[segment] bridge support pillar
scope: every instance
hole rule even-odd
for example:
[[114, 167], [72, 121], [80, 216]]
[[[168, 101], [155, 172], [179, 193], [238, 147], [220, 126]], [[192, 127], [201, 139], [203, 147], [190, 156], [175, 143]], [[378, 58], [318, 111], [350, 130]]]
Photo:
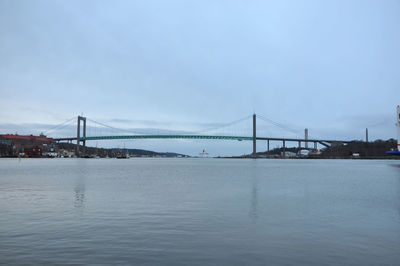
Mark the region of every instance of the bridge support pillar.
[[301, 149], [301, 141], [298, 141], [298, 148]]
[[256, 114], [253, 114], [253, 150], [252, 157], [254, 157], [255, 159], [256, 155]]
[[267, 152], [271, 151], [270, 150], [270, 142], [271, 141], [267, 140]]
[[286, 150], [285, 144], [285, 140], [283, 140], [283, 158], [286, 158], [286, 151], [285, 148]]
[[[83, 121], [83, 136], [85, 139], [86, 135], [86, 118], [84, 118]], [[86, 154], [86, 141], [84, 138], [83, 143], [83, 153]]]
[[[80, 130], [81, 121], [83, 121], [83, 137], [86, 137], [86, 117], [78, 116], [77, 125], [77, 137], [76, 152], [76, 156], [79, 157], [80, 157], [80, 145], [81, 139], [80, 134], [81, 128]], [[81, 142], [83, 142], [83, 151], [84, 153], [86, 152], [85, 145], [86, 143], [85, 139]]]
[[317, 143], [317, 142], [314, 142], [314, 149], [317, 150], [317, 146], [318, 148]]
[[305, 132], [305, 148], [308, 149], [308, 130], [306, 127]]

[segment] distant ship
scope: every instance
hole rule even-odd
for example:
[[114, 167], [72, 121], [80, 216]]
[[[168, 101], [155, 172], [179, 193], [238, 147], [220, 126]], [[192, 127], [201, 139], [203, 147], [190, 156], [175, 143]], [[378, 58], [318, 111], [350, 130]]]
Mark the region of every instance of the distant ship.
[[128, 153], [127, 153], [124, 155], [121, 154], [116, 157], [118, 159], [129, 159], [130, 157]]
[[127, 152], [125, 153], [124, 155], [120, 149], [120, 151], [116, 158], [119, 159], [129, 159], [130, 157], [129, 153], [125, 148], [125, 142], [124, 144], [124, 148], [123, 150]]
[[387, 155], [393, 155], [400, 156], [400, 107], [398, 104], [397, 109], [397, 128], [398, 132], [397, 145], [397, 150], [394, 150], [386, 152]]
[[200, 157], [207, 157], [208, 155], [208, 153], [203, 149], [204, 150], [200, 153], [199, 154]]

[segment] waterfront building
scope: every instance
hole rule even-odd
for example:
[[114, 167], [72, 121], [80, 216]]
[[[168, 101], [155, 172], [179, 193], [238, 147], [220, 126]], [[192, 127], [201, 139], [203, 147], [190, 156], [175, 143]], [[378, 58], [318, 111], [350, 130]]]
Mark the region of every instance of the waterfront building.
[[0, 137], [1, 148], [0, 155], [3, 156], [17, 156], [21, 154], [30, 157], [41, 157], [44, 151], [54, 151], [55, 149], [54, 142], [52, 138], [48, 138], [42, 135], [40, 136], [29, 135], [7, 134], [2, 134]]

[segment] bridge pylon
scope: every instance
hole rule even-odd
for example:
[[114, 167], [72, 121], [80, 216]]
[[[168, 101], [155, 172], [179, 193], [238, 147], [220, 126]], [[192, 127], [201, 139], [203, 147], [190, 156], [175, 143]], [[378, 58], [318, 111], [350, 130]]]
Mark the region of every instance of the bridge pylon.
[[[81, 140], [80, 135], [81, 131], [80, 129], [81, 121], [83, 121], [83, 137], [86, 137], [86, 117], [80, 116], [78, 116], [77, 123], [77, 135], [76, 152], [76, 156], [79, 157], [80, 157], [80, 144]], [[82, 139], [83, 149], [83, 153], [87, 152], [86, 151], [86, 146], [85, 148], [86, 142], [85, 138], [83, 141]]]
[[253, 150], [252, 157], [254, 157], [255, 159], [256, 155], [256, 139], [257, 141], [256, 136], [256, 114], [253, 114]]

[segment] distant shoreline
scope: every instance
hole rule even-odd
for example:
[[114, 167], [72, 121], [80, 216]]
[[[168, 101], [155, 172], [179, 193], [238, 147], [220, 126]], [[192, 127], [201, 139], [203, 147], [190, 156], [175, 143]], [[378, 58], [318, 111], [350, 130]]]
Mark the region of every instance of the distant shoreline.
[[[380, 157], [358, 158], [301, 158], [297, 157], [289, 158], [263, 158], [257, 157], [259, 158], [245, 157], [217, 157], [189, 157], [191, 156], [183, 157], [143, 157], [139, 156], [137, 157], [131, 157], [128, 159], [237, 159], [260, 160], [400, 160], [400, 158], [391, 156], [389, 157]], [[101, 157], [97, 158], [85, 157], [26, 157], [4, 156], [5, 157], [0, 157], [0, 161], [2, 159], [119, 159], [115, 157]]]

